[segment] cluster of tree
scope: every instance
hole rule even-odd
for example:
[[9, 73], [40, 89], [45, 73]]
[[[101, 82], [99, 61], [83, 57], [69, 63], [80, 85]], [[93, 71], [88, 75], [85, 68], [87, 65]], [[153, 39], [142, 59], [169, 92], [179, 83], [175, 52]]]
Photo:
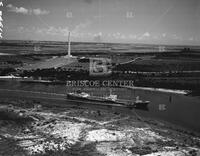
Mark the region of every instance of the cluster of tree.
[[16, 72], [17, 71], [13, 68], [4, 68], [0, 69], [0, 75], [2, 76], [9, 75]]
[[50, 68], [52, 69], [40, 69], [29, 71], [23, 71], [20, 76], [25, 77], [31, 77], [38, 78], [40, 77], [51, 80], [57, 80], [64, 81], [68, 79], [71, 79], [75, 77], [81, 78], [87, 76], [85, 75], [89, 75], [84, 71], [77, 72], [75, 71], [66, 71], [58, 69]]
[[169, 79], [158, 79], [150, 78], [152, 79], [146, 78], [148, 79], [141, 78], [143, 79], [140, 79], [136, 81], [135, 80], [135, 85], [137, 86], [159, 88], [173, 89], [184, 90], [199, 90], [200, 86], [200, 82], [199, 80], [195, 81], [190, 81], [187, 79], [184, 80], [182, 79], [173, 80]]
[[[198, 62], [189, 62], [165, 63], [160, 63], [160, 64], [155, 62], [153, 65], [153, 63], [145, 64], [129, 64], [119, 65], [115, 66], [114, 71], [118, 71], [126, 73], [128, 72], [129, 73], [134, 72], [132, 73], [139, 72], [157, 72], [163, 75], [164, 76], [175, 76], [171, 74], [174, 73], [177, 75], [181, 74], [179, 73], [184, 73], [184, 71], [195, 71], [200, 70], [200, 63]], [[170, 74], [165, 74], [168, 73]], [[177, 73], [179, 74], [176, 74]]]

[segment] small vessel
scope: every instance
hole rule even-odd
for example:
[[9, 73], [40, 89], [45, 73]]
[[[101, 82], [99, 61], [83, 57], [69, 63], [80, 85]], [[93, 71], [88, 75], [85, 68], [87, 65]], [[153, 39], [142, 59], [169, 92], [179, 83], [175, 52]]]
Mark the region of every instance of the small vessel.
[[149, 101], [143, 101], [139, 99], [139, 96], [137, 96], [135, 100], [131, 101], [132, 100], [119, 99], [118, 100], [117, 95], [112, 94], [111, 92], [109, 96], [100, 97], [102, 96], [94, 96], [84, 92], [79, 91], [75, 92], [67, 93], [67, 99], [79, 102], [87, 102], [85, 103], [93, 102], [104, 105], [115, 106], [115, 105], [127, 107], [132, 108], [142, 108], [147, 107], [147, 105], [151, 102]]

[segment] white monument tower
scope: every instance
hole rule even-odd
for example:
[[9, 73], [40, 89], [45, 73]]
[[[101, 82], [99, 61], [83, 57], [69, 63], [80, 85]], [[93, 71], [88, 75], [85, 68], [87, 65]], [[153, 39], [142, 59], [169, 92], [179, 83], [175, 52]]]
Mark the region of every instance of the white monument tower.
[[70, 35], [70, 31], [68, 34], [68, 54], [69, 55], [65, 56], [69, 58], [72, 57], [71, 52], [71, 46]]

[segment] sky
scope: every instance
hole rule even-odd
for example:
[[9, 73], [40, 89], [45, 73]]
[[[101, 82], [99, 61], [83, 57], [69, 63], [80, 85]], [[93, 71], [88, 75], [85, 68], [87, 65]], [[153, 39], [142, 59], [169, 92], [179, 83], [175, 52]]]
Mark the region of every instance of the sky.
[[200, 45], [200, 0], [4, 0], [3, 13], [3, 39], [40, 40], [67, 41], [68, 32], [71, 31], [71, 40], [81, 42], [106, 42], [129, 43], [161, 44], [196, 45]]

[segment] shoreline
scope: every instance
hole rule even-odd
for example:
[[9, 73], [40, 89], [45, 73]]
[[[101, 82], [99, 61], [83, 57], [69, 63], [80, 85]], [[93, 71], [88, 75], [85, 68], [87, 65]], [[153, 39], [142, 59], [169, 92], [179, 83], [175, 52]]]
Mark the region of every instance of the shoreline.
[[[170, 93], [179, 94], [186, 95], [191, 92], [188, 90], [182, 90], [170, 89], [160, 88], [144, 87], [128, 86], [119, 86], [122, 88], [134, 89], [141, 90], [154, 91], [159, 92]], [[10, 75], [12, 76], [0, 76], [0, 81], [11, 81], [15, 80], [20, 82], [29, 83], [44, 83], [53, 84], [57, 83], [60, 84], [64, 84], [66, 83], [59, 81], [60, 82], [56, 82], [48, 80], [34, 80], [30, 78], [17, 77]]]
[[129, 86], [124, 86], [123, 88], [133, 89], [142, 90], [152, 91], [159, 92], [170, 93], [179, 94], [186, 95], [190, 92], [187, 90], [180, 90], [170, 89], [158, 88], [144, 87], [139, 87], [133, 86], [135, 87]]

